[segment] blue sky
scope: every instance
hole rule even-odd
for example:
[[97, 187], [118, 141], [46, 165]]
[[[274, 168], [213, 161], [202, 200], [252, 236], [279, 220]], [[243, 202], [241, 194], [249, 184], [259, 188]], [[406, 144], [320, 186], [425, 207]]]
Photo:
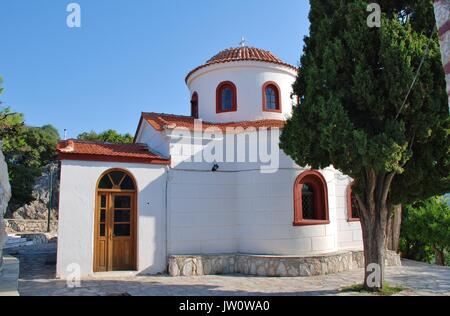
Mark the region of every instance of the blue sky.
[[[141, 111], [150, 111], [189, 115], [189, 94], [183, 78], [188, 72], [225, 48], [237, 46], [242, 35], [246, 37], [250, 46], [271, 50], [286, 62], [297, 65], [302, 51], [303, 38], [308, 32], [309, 24], [308, 20], [309, 2], [305, 0], [280, 0], [275, 2], [266, 0], [158, 0], [80, 0], [76, 1], [54, 0], [0, 0], [0, 74], [4, 80], [4, 94], [0, 97], [5, 105], [25, 114], [27, 124], [37, 126], [52, 124], [62, 133], [65, 127], [68, 131], [68, 137], [76, 137], [80, 132], [94, 130], [98, 132], [111, 128], [124, 132], [134, 133]], [[81, 28], [67, 28], [66, 23], [66, 7], [72, 1], [81, 5]]]

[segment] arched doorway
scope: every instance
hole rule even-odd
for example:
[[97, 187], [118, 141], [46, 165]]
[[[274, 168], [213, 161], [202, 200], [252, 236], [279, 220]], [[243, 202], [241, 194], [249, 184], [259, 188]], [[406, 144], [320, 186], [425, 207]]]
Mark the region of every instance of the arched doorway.
[[99, 179], [96, 191], [95, 226], [94, 263], [94, 272], [136, 270], [136, 249], [137, 195], [137, 191], [135, 181], [131, 175], [124, 170], [118, 169], [112, 169], [104, 173]]

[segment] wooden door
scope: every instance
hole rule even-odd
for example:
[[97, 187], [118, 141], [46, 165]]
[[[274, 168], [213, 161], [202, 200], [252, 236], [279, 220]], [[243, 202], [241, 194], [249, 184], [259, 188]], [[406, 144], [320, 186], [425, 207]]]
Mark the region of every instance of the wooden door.
[[95, 235], [96, 233], [94, 252], [94, 272], [132, 270], [136, 269], [136, 244], [135, 239], [136, 231], [136, 216], [135, 193], [110, 192], [99, 192], [97, 199], [96, 224]]
[[134, 233], [133, 224], [135, 220], [133, 215], [134, 205], [134, 194], [129, 194], [120, 193], [111, 195], [112, 206], [111, 221], [111, 246], [110, 244], [112, 268], [114, 270], [132, 270], [134, 265], [134, 239], [133, 237]]

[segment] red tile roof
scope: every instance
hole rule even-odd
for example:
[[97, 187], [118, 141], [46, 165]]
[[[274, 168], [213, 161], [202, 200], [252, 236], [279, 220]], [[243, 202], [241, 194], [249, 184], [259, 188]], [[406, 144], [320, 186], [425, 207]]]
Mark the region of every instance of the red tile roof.
[[279, 58], [269, 51], [251, 47], [239, 47], [237, 48], [230, 48], [223, 51], [219, 53], [213, 57], [204, 64], [196, 68], [190, 72], [186, 77], [186, 82], [192, 74], [198, 70], [208, 66], [216, 64], [232, 62], [241, 61], [258, 61], [271, 63], [280, 65], [285, 66], [292, 69], [296, 71], [299, 69], [291, 65], [284, 62]]
[[[194, 123], [195, 119], [192, 117], [158, 113], [142, 113], [142, 119], [144, 119], [154, 128], [159, 131], [162, 131], [166, 129], [182, 128], [186, 128], [190, 130], [194, 130]], [[275, 120], [265, 120], [247, 121], [223, 123], [202, 122], [202, 129], [204, 130], [210, 128], [217, 128], [226, 133], [227, 128], [234, 128], [241, 127], [246, 128], [253, 127], [257, 129], [260, 128], [282, 128], [286, 122], [282, 120]]]
[[170, 160], [151, 152], [146, 144], [114, 144], [98, 142], [93, 142], [76, 140], [72, 140], [60, 141], [57, 146], [57, 151], [61, 160], [82, 160], [99, 161], [122, 162], [131, 162], [153, 164], [169, 164]]

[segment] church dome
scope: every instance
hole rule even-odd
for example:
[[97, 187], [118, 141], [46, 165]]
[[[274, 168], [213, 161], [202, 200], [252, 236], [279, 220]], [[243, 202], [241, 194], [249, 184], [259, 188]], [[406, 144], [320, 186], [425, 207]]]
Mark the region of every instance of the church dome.
[[285, 62], [269, 51], [242, 45], [239, 47], [226, 49], [220, 52], [201, 65], [190, 72], [186, 78], [186, 83], [190, 92], [191, 99], [191, 116], [211, 123], [224, 123], [263, 120], [285, 120], [292, 112], [292, 108], [296, 102], [293, 96], [292, 86], [298, 74], [297, 68]]
[[234, 62], [245, 61], [254, 61], [265, 62], [285, 66], [292, 69], [296, 71], [298, 69], [291, 64], [286, 63], [269, 51], [252, 47], [243, 46], [239, 47], [226, 49], [220, 52], [214, 56], [205, 63], [197, 67], [190, 72], [186, 77], [186, 82], [192, 74], [201, 69], [211, 65]]

